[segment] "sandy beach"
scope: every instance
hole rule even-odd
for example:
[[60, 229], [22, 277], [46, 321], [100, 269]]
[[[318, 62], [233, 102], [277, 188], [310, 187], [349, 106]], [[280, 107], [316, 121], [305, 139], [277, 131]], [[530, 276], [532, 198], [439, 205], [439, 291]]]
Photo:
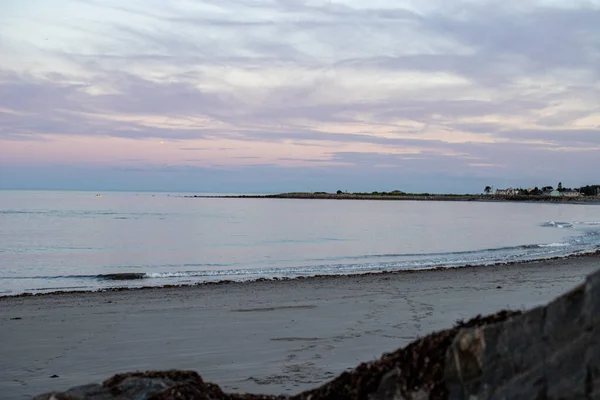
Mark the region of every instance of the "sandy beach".
[[101, 380], [117, 372], [171, 368], [196, 370], [206, 379], [222, 386], [226, 391], [292, 394], [316, 386], [361, 362], [373, 359], [432, 331], [450, 327], [457, 320], [506, 309], [527, 309], [546, 302], [583, 281], [586, 275], [600, 267], [600, 254], [588, 256], [501, 266], [355, 276], [327, 277], [186, 287], [0, 298], [0, 398], [5, 399], [27, 399], [36, 394]]

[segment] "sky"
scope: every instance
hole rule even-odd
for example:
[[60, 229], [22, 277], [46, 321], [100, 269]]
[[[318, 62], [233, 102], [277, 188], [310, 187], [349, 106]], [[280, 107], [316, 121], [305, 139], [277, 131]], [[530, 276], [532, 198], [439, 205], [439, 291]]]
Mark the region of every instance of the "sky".
[[403, 0], [169, 0], [3, 0], [0, 4], [0, 189], [158, 190], [208, 192], [349, 191], [396, 190], [437, 193], [478, 193], [487, 185], [525, 187], [562, 184], [571, 188], [600, 181], [600, 1], [556, 0]]

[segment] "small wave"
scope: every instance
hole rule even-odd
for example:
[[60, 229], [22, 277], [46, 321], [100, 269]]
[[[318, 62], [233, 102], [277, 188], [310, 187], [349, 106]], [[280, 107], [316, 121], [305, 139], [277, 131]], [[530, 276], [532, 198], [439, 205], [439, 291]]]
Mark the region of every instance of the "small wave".
[[31, 213], [31, 212], [16, 210], [0, 210], [0, 215], [20, 214], [27, 214]]
[[156, 273], [148, 273], [147, 272], [146, 277], [151, 278], [165, 278], [186, 277], [202, 276], [211, 275], [215, 275], [210, 273], [202, 272], [158, 272]]
[[[144, 280], [155, 282], [159, 280], [180, 280], [188, 278], [203, 281], [212, 281], [220, 279], [247, 280], [258, 278], [305, 276], [328, 274], [338, 275], [389, 270], [411, 270], [447, 267], [458, 267], [466, 265], [487, 265], [497, 263], [531, 260], [578, 253], [592, 248], [596, 249], [600, 247], [598, 238], [600, 231], [593, 231], [564, 242], [558, 242], [486, 249], [439, 253], [370, 254], [348, 257], [317, 258], [300, 260], [275, 260], [251, 267], [240, 263], [194, 263], [163, 265], [112, 266], [106, 267], [118, 271], [136, 271], [81, 275], [43, 276], [0, 276], [0, 280], [50, 280], [54, 282], [66, 279], [81, 285], [84, 281], [98, 281], [94, 285], [133, 285]], [[287, 262], [303, 262], [304, 265], [285, 266]]]
[[59, 286], [57, 287], [48, 287], [34, 288], [30, 288], [24, 289], [27, 291], [53, 291], [74, 290], [90, 289], [94, 288], [91, 286]]
[[85, 211], [63, 210], [0, 210], [0, 214], [7, 215], [15, 214], [44, 215], [60, 217], [90, 216], [97, 215], [116, 215], [117, 213], [110, 211], [104, 211], [100, 210], [94, 211]]
[[545, 244], [524, 244], [526, 245], [507, 246], [503, 247], [479, 249], [477, 250], [469, 250], [448, 252], [416, 253], [397, 253], [375, 254], [370, 254], [354, 256], [325, 257], [323, 258], [312, 258], [306, 260], [308, 261], [319, 261], [323, 262], [334, 261], [371, 259], [398, 258], [412, 258], [435, 257], [443, 257], [466, 256], [487, 253], [508, 253], [516, 251], [534, 249], [546, 246]]
[[560, 222], [551, 221], [544, 223], [540, 226], [545, 227], [564, 228], [572, 228], [573, 226], [573, 224], [568, 222]]
[[186, 263], [188, 264], [183, 264], [183, 267], [231, 267], [232, 265], [233, 264], [219, 263]]
[[115, 219], [127, 219], [145, 217], [163, 217], [168, 215], [164, 213], [150, 212], [120, 213], [109, 210], [0, 210], [0, 215], [36, 215], [63, 218], [73, 218], [80, 217], [89, 218], [109, 216], [116, 216]]
[[95, 276], [99, 279], [104, 280], [118, 281], [127, 280], [138, 280], [147, 278], [149, 276], [145, 273], [114, 273], [112, 274], [102, 274]]
[[343, 242], [348, 240], [340, 238], [320, 237], [314, 237], [316, 238], [304, 239], [289, 239], [271, 240], [261, 242], [267, 244], [296, 244], [309, 243], [332, 242]]
[[558, 247], [568, 247], [572, 245], [568, 243], [551, 243], [549, 244], [541, 244], [537, 246], [543, 248]]

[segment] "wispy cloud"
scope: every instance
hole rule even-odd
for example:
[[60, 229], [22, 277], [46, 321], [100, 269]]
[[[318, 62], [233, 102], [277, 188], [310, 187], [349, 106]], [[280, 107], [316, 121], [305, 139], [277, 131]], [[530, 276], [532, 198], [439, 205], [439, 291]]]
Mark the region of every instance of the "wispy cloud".
[[[444, 2], [440, 0], [366, 3], [353, 0], [326, 2], [279, 0], [130, 1], [64, 0], [40, 4], [39, 13], [17, 0], [9, 0], [0, 5], [0, 23], [3, 27], [0, 55], [0, 151], [3, 164], [20, 165], [35, 158], [37, 163], [106, 163], [106, 167], [135, 163], [159, 167], [165, 163], [201, 168], [234, 167], [269, 164], [270, 168], [303, 168], [310, 172], [328, 165], [355, 174], [352, 165], [379, 175], [387, 169], [427, 173], [434, 185], [440, 172], [470, 179], [525, 179], [519, 171], [526, 169], [532, 180], [562, 172], [579, 180], [600, 166], [600, 160], [589, 155], [600, 148], [600, 8], [597, 1], [536, 1], [525, 4], [516, 1]], [[186, 157], [192, 150], [203, 157]]]

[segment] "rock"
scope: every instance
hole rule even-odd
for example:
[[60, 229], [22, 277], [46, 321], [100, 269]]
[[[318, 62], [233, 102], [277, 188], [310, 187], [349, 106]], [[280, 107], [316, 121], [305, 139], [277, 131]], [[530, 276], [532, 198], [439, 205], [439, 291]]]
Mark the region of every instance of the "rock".
[[139, 372], [116, 375], [103, 383], [77, 387], [62, 393], [50, 393], [38, 396], [34, 400], [226, 400], [327, 400], [331, 399], [364, 400], [386, 400], [465, 399], [470, 400], [517, 399], [600, 399], [600, 271], [588, 277], [585, 283], [547, 305], [526, 312], [504, 311], [485, 317], [479, 316], [466, 322], [460, 322], [453, 328], [431, 334], [391, 353], [385, 354], [378, 360], [361, 364], [320, 387], [292, 396], [269, 396], [225, 393], [216, 385], [204, 382], [195, 371], [169, 371]]
[[[225, 395], [217, 385], [205, 383], [197, 373], [192, 371], [157, 371], [153, 372], [118, 374], [100, 384], [92, 384], [73, 388], [63, 393], [50, 393], [37, 396], [34, 400], [123, 400], [129, 399], [144, 400], [174, 400], [193, 399], [202, 400], [235, 399], [237, 395]], [[268, 396], [251, 396], [246, 398], [255, 400], [266, 399], [276, 399], [276, 397]]]
[[540, 307], [501, 323], [460, 330], [448, 351], [445, 378], [449, 392], [448, 399], [549, 399], [600, 399], [600, 330], [600, 272], [589, 277], [584, 284], [555, 300], [545, 307]]

